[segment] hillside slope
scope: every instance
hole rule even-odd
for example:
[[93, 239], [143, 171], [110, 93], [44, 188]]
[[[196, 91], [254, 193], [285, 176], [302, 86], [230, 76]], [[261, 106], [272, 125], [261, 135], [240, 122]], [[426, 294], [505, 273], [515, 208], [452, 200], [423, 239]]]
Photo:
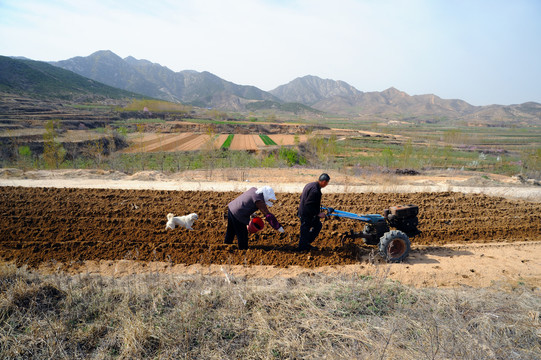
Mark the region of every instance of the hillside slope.
[[142, 98], [142, 95], [118, 89], [79, 75], [73, 72], [56, 67], [44, 62], [29, 60], [14, 59], [9, 57], [0, 56], [0, 91], [18, 94], [23, 94], [35, 97], [44, 98], [54, 98], [70, 100], [83, 99], [103, 99]]

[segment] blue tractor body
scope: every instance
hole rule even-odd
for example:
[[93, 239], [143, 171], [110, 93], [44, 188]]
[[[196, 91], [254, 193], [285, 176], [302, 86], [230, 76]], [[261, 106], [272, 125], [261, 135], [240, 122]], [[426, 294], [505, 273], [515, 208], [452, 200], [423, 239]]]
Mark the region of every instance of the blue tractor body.
[[[351, 239], [362, 238], [365, 243], [369, 245], [378, 245], [381, 254], [388, 262], [398, 262], [402, 261], [408, 256], [410, 248], [410, 241], [408, 235], [413, 237], [421, 232], [417, 229], [418, 221], [417, 217], [418, 211], [418, 207], [414, 205], [392, 207], [384, 211], [384, 215], [376, 214], [361, 215], [334, 209], [330, 207], [321, 207], [321, 211], [326, 212], [327, 217], [333, 217], [350, 219], [359, 221], [365, 223], [363, 231], [359, 232], [352, 230], [343, 234], [341, 241], [344, 243], [345, 239]], [[398, 230], [390, 230], [390, 226], [394, 227]]]

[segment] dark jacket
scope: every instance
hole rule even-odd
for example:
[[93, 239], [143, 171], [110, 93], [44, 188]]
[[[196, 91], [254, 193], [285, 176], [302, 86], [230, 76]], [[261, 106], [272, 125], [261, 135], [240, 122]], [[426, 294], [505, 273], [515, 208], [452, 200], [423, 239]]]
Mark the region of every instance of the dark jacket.
[[313, 218], [317, 217], [320, 212], [322, 192], [318, 182], [309, 183], [305, 186], [301, 195], [299, 207], [298, 212], [298, 216], [302, 218]]
[[228, 207], [234, 217], [240, 222], [248, 226], [250, 219], [250, 215], [259, 209], [265, 214], [268, 213], [267, 207], [266, 207], [263, 194], [256, 194], [257, 188], [253, 187], [248, 190], [233, 200], [228, 204]]
[[282, 227], [274, 215], [269, 211], [264, 198], [264, 194], [256, 194], [257, 188], [252, 187], [229, 203], [228, 208], [234, 218], [238, 221], [245, 225], [248, 225], [250, 221], [250, 216], [257, 210], [261, 211], [267, 221], [273, 228], [277, 230]]

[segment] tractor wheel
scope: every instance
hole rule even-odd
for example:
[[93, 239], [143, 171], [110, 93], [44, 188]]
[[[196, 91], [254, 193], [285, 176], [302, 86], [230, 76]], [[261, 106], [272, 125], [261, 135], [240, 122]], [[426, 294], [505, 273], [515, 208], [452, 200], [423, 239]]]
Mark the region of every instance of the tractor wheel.
[[379, 249], [381, 256], [388, 262], [400, 262], [404, 260], [408, 255], [410, 250], [410, 241], [407, 235], [401, 231], [397, 230], [393, 230], [386, 233], [380, 238]]

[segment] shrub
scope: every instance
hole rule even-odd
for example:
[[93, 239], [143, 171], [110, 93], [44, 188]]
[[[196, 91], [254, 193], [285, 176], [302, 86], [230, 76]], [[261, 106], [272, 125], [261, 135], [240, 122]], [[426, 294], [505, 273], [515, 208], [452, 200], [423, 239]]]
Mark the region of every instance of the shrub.
[[306, 158], [300, 155], [298, 151], [290, 148], [282, 147], [279, 151], [278, 156], [280, 160], [285, 160], [288, 166], [299, 165], [304, 165], [307, 163]]

